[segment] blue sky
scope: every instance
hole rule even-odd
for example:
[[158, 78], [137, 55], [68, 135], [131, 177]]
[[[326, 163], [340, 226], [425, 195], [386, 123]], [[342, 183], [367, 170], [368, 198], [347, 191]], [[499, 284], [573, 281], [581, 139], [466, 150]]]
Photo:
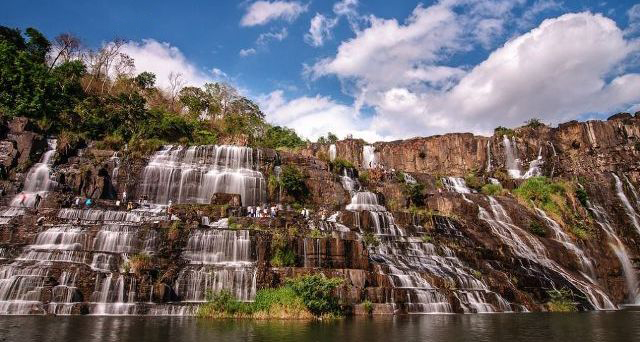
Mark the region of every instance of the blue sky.
[[184, 82], [197, 85], [211, 81], [226, 81], [260, 103], [271, 122], [292, 127], [311, 140], [332, 130], [342, 138], [348, 134], [374, 141], [464, 131], [486, 134], [498, 125], [517, 126], [533, 116], [551, 124], [572, 119], [601, 118], [619, 110], [640, 110], [640, 41], [640, 6], [631, 1], [490, 0], [395, 1], [381, 0], [312, 0], [228, 1], [218, 0], [173, 2], [151, 1], [29, 1], [4, 3], [0, 24], [18, 28], [36, 27], [51, 38], [62, 32], [71, 32], [81, 37], [86, 48], [96, 48], [115, 37], [128, 39], [123, 51], [135, 58], [137, 72], [148, 70], [157, 73], [160, 85], [167, 85], [169, 72], [181, 72]]

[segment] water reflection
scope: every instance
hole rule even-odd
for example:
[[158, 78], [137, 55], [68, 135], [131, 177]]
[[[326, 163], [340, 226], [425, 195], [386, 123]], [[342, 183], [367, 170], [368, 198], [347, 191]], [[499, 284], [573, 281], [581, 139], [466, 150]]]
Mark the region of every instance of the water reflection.
[[328, 322], [254, 321], [206, 320], [192, 318], [106, 317], [33, 317], [5, 316], [0, 322], [0, 341], [85, 341], [89, 342], [142, 341], [170, 341], [174, 342], [213, 341], [219, 342], [234, 341], [277, 341], [281, 342], [332, 341], [352, 341], [363, 342], [386, 341], [566, 341], [640, 341], [640, 312], [610, 312], [606, 313], [456, 315], [439, 315], [363, 318], [357, 318]]

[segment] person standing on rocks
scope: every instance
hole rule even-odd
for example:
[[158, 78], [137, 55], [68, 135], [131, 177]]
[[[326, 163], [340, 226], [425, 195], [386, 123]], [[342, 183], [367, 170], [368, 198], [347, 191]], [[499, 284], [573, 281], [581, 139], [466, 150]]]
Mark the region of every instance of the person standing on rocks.
[[42, 198], [42, 196], [38, 193], [37, 195], [36, 193], [35, 199], [34, 208], [38, 208], [41, 200]]

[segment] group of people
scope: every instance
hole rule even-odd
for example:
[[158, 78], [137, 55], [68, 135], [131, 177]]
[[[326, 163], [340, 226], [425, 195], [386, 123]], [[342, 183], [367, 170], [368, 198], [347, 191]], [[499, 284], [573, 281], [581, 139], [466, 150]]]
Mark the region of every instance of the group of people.
[[76, 208], [80, 208], [84, 205], [85, 208], [89, 208], [93, 205], [93, 201], [90, 197], [86, 197], [83, 201], [81, 197], [76, 197], [74, 201], [74, 207]]
[[282, 206], [280, 205], [277, 206], [275, 205], [271, 206], [263, 206], [265, 207], [258, 206], [252, 207], [254, 206], [248, 206], [247, 209], [247, 216], [250, 217], [272, 217], [272, 218], [276, 217], [279, 211], [282, 210]]

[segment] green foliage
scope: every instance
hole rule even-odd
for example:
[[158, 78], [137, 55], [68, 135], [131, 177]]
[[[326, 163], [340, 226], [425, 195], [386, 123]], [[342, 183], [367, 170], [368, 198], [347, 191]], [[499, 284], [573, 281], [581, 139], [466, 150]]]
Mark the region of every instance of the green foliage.
[[571, 227], [571, 231], [573, 235], [582, 240], [588, 240], [592, 237], [593, 233], [589, 230], [586, 227], [582, 222], [578, 222], [573, 226]]
[[362, 240], [367, 247], [377, 247], [380, 243], [380, 241], [377, 236], [369, 232], [367, 232], [362, 235]]
[[319, 275], [309, 275], [287, 280], [284, 286], [276, 288], [267, 288], [258, 290], [254, 302], [242, 302], [236, 299], [227, 289], [216, 293], [208, 293], [207, 298], [207, 303], [200, 305], [196, 314], [200, 317], [227, 317], [282, 318], [299, 318], [324, 317], [328, 315], [341, 315], [341, 310], [337, 300], [332, 292], [343, 282], [339, 278], [328, 278], [321, 274]]
[[304, 180], [306, 179], [303, 174], [296, 166], [290, 165], [285, 165], [282, 169], [280, 177], [280, 183], [282, 187], [288, 194], [292, 195], [295, 199], [300, 201], [305, 200], [308, 195], [309, 195], [309, 191]]
[[531, 118], [525, 122], [525, 127], [536, 129], [540, 127], [544, 126], [544, 122], [543, 124], [540, 119], [536, 118]]
[[269, 126], [261, 140], [258, 143], [259, 146], [274, 149], [284, 147], [292, 149], [305, 146], [306, 144], [304, 140], [298, 136], [294, 130], [285, 127], [277, 126]]
[[589, 197], [588, 194], [585, 189], [581, 187], [577, 187], [575, 193], [576, 196], [579, 201], [582, 205], [583, 207], [587, 208], [588, 206]]
[[327, 139], [329, 143], [334, 144], [338, 141], [338, 137], [334, 134], [332, 132], [328, 132], [327, 135]]
[[482, 185], [481, 192], [484, 194], [490, 196], [494, 196], [501, 195], [504, 191], [504, 190], [500, 184], [496, 184], [490, 183], [483, 186]]
[[476, 173], [468, 173], [464, 178], [466, 185], [470, 188], [476, 190], [480, 190], [482, 187], [484, 183], [482, 179], [482, 178], [479, 177], [474, 174]]
[[411, 204], [419, 206], [424, 204], [425, 192], [425, 188], [424, 184], [419, 183], [411, 184], [406, 183], [404, 187], [404, 191], [410, 200]]
[[295, 266], [296, 260], [295, 253], [290, 249], [285, 247], [283, 248], [277, 248], [275, 253], [271, 260], [270, 259], [270, 264], [274, 267], [288, 267]]
[[507, 128], [502, 126], [500, 126], [494, 129], [494, 135], [501, 137], [503, 136], [512, 137], [515, 135], [515, 131], [512, 129]]
[[528, 230], [533, 234], [541, 237], [545, 237], [547, 234], [547, 230], [545, 226], [539, 222], [537, 221], [531, 221], [529, 225]]
[[361, 184], [366, 185], [369, 183], [370, 179], [370, 173], [367, 171], [362, 171], [358, 173], [358, 179]]
[[340, 313], [340, 308], [338, 302], [337, 297], [333, 295], [333, 291], [342, 284], [342, 279], [336, 278], [328, 278], [322, 274], [314, 274], [288, 280], [286, 285], [291, 287], [297, 295], [301, 297], [305, 305], [314, 315], [319, 316], [331, 313]]
[[372, 302], [369, 300], [367, 299], [362, 302], [362, 304], [364, 309], [367, 314], [371, 315], [373, 312], [374, 307]]
[[523, 182], [518, 188], [513, 191], [516, 196], [539, 207], [545, 211], [561, 214], [566, 205], [565, 198], [561, 196], [565, 194], [565, 188], [562, 184], [553, 182], [545, 177], [532, 177]]
[[138, 273], [144, 270], [151, 268], [152, 264], [152, 260], [151, 256], [145, 253], [140, 253], [134, 255], [130, 257], [129, 261], [129, 265], [131, 269], [134, 273]]
[[550, 297], [550, 301], [547, 303], [548, 307], [551, 312], [574, 312], [578, 310], [574, 302], [573, 297], [573, 293], [568, 289], [564, 288], [562, 289], [556, 289], [547, 291], [548, 296]]
[[344, 159], [338, 158], [335, 159], [335, 160], [331, 162], [331, 167], [334, 172], [338, 174], [341, 174], [344, 169], [353, 169], [355, 168], [353, 164], [349, 161]]
[[432, 243], [433, 239], [431, 235], [424, 233], [421, 237], [422, 242], [425, 243]]

